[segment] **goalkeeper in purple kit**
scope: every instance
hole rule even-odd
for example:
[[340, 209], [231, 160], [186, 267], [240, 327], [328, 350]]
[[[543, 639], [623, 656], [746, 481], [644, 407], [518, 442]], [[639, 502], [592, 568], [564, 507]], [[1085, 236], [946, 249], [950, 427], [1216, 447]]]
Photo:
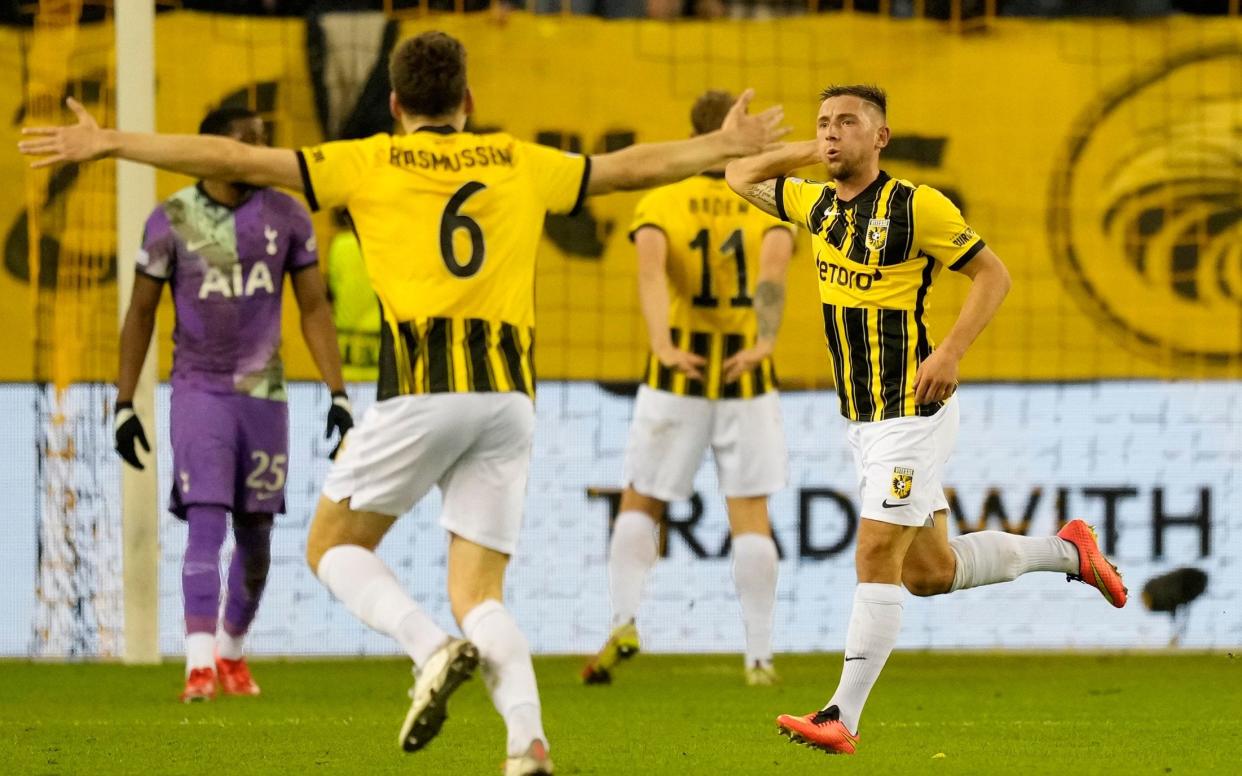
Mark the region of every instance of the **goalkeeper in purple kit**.
[[[182, 568], [186, 641], [186, 683], [182, 701], [212, 700], [218, 685], [226, 694], [257, 695], [259, 691], [243, 658], [243, 641], [257, 610], [268, 576], [273, 515], [284, 512], [288, 454], [288, 413], [281, 355], [281, 303], [284, 278], [289, 275], [299, 305], [303, 338], [332, 395], [327, 432], [343, 436], [353, 424], [324, 282], [318, 269], [315, 239], [307, 211], [294, 199], [275, 190], [216, 180], [205, 180], [181, 190], [158, 206], [148, 218], [138, 258], [132, 298], [121, 333], [115, 432], [117, 453], [132, 466], [144, 468], [135, 446], [150, 450], [143, 428], [132, 407], [132, 397], [152, 333], [160, 295], [165, 284], [171, 289], [176, 314], [170, 422], [174, 472], [169, 510], [188, 523], [188, 540]], [[259, 116], [245, 109], [223, 108], [211, 112], [200, 125], [200, 134], [224, 135], [251, 144], [265, 145], [265, 128]], [[231, 514], [235, 543], [222, 618], [220, 614], [220, 554]]]

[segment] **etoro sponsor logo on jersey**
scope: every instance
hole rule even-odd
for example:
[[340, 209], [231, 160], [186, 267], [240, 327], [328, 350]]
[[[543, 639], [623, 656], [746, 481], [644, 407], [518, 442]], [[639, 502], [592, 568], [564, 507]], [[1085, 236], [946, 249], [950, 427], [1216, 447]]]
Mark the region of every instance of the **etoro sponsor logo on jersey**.
[[1078, 122], [1050, 192], [1049, 231], [1060, 276], [1081, 306], [1123, 345], [1146, 356], [1187, 366], [1242, 363], [1242, 187], [1237, 161], [1242, 142], [1242, 80], [1242, 48], [1233, 43], [1184, 53], [1136, 75], [1093, 101]]
[[882, 276], [881, 271], [877, 269], [872, 272], [866, 272], [845, 267], [833, 262], [826, 261], [817, 257], [816, 262], [820, 280], [860, 291], [869, 291], [875, 282], [880, 280]]

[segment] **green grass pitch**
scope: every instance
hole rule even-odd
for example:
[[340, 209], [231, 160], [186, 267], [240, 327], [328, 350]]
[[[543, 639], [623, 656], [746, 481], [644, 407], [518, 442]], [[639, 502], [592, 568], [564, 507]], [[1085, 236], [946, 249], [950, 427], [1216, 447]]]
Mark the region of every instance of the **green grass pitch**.
[[[871, 698], [863, 723], [859, 755], [834, 758], [793, 744], [774, 732], [778, 712], [807, 712], [826, 700], [840, 672], [840, 655], [782, 656], [777, 663], [784, 682], [774, 688], [747, 688], [742, 682], [739, 658], [732, 656], [641, 656], [619, 670], [611, 687], [583, 687], [577, 680], [580, 658], [558, 657], [537, 659], [546, 725], [558, 774], [1115, 774], [1242, 773], [1242, 654], [1039, 655], [895, 653]], [[498, 774], [503, 756], [504, 730], [478, 678], [465, 685], [450, 703], [450, 718], [439, 738], [421, 753], [406, 756], [396, 748], [396, 732], [407, 708], [408, 664], [394, 660], [254, 662], [264, 695], [189, 706], [175, 702], [182, 676], [181, 666], [138, 667], [0, 662], [0, 772], [7, 774], [272, 774], [343, 773]]]

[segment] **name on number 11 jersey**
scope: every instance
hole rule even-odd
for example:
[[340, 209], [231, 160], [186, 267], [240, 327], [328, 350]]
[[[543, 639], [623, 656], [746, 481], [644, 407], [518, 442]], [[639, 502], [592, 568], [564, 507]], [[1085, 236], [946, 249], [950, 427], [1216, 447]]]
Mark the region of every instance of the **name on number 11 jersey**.
[[424, 393], [516, 391], [534, 395], [534, 278], [536, 255], [546, 213], [572, 213], [582, 204], [589, 175], [589, 158], [518, 140], [505, 133], [474, 134], [445, 127], [427, 127], [403, 136], [380, 134], [367, 139], [326, 143], [299, 151], [305, 193], [312, 208], [348, 207], [359, 239], [369, 279], [379, 299], [383, 317], [378, 384], [378, 398]]

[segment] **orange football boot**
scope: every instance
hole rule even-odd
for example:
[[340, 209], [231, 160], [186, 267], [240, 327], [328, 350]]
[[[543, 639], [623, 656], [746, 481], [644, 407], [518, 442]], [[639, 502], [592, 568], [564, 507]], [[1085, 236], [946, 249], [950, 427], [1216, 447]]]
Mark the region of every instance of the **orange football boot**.
[[1066, 575], [1069, 580], [1080, 581], [1097, 588], [1110, 604], [1117, 608], [1122, 608], [1127, 600], [1128, 591], [1117, 568], [1105, 556], [1099, 548], [1098, 539], [1093, 528], [1083, 520], [1075, 519], [1066, 524], [1058, 533], [1058, 537], [1073, 544], [1077, 548], [1080, 561], [1079, 573]]
[[260, 687], [254, 682], [244, 658], [229, 660], [216, 656], [216, 670], [223, 693], [229, 695], [235, 695], [256, 696], [260, 694]]
[[831, 754], [854, 754], [859, 739], [857, 735], [851, 734], [844, 724], [839, 720], [839, 709], [835, 705], [803, 716], [782, 715], [778, 717], [778, 732], [794, 742]]
[[186, 679], [185, 688], [179, 699], [184, 703], [214, 700], [216, 693], [216, 678], [215, 671], [209, 667], [193, 668]]

